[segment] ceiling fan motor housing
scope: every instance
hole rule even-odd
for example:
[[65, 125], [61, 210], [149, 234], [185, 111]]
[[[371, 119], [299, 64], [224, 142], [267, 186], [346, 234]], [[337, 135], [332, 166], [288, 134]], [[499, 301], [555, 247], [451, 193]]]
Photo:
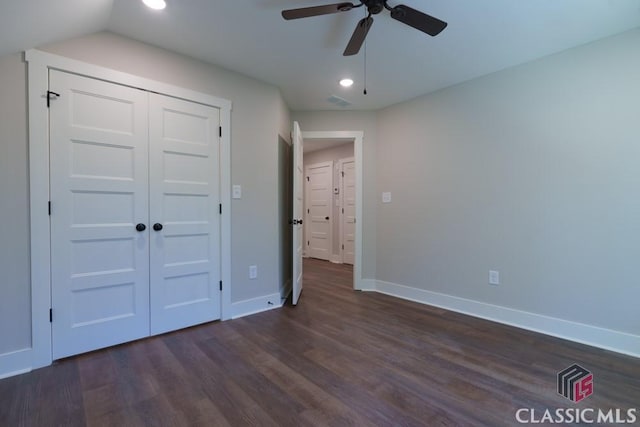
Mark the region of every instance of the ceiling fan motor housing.
[[367, 8], [370, 14], [375, 15], [375, 14], [379, 14], [385, 7], [386, 0], [362, 0], [362, 2]]

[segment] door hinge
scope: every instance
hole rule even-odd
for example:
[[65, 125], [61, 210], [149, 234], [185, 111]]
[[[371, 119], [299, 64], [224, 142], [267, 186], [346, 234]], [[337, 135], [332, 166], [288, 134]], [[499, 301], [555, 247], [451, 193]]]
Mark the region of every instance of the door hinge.
[[344, 245], [342, 245], [342, 250], [344, 250]]
[[222, 204], [219, 204], [219, 213], [222, 214]]
[[306, 178], [308, 182], [310, 182], [310, 178], [308, 175]]
[[60, 94], [52, 91], [47, 91], [46, 96], [47, 108], [50, 108], [50, 101], [53, 100], [58, 99], [56, 98], [60, 97]]
[[307, 213], [310, 214], [310, 209], [307, 209]]
[[52, 308], [50, 308], [49, 311], [49, 317], [50, 323], [52, 323], [53, 317], [52, 312]]
[[51, 201], [48, 201], [48, 214], [50, 217], [51, 213]]
[[345, 175], [343, 170], [341, 173], [342, 177], [346, 176]]
[[308, 241], [307, 245], [308, 243], [308, 246], [310, 246], [310, 242]]
[[222, 128], [223, 127], [219, 126], [219, 137], [222, 137]]
[[223, 282], [224, 281], [220, 280], [219, 285], [219, 290], [222, 291], [223, 287]]
[[344, 214], [344, 208], [342, 208], [342, 214]]

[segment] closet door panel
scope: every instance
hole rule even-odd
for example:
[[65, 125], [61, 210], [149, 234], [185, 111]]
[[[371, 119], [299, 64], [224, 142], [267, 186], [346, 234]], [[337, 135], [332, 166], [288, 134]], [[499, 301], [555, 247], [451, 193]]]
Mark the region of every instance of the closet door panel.
[[220, 319], [220, 239], [219, 190], [219, 109], [151, 93], [149, 114], [150, 124], [150, 214], [151, 219], [150, 284], [151, 332], [155, 334]]
[[52, 70], [50, 74], [50, 88], [61, 96], [50, 105], [51, 260], [52, 270], [53, 358], [57, 359], [140, 338], [149, 335], [148, 245], [149, 231], [137, 231], [136, 224], [148, 224], [148, 96], [146, 92], [81, 76]]

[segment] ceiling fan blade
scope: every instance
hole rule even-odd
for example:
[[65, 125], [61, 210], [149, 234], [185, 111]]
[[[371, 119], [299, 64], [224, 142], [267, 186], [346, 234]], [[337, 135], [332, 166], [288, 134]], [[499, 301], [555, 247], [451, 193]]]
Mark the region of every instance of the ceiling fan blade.
[[356, 55], [359, 51], [366, 38], [367, 34], [371, 27], [373, 23], [373, 18], [370, 16], [359, 21], [353, 34], [343, 54], [345, 56]]
[[399, 5], [391, 9], [391, 17], [425, 33], [432, 36], [436, 36], [447, 27], [447, 23], [441, 20], [414, 9], [405, 5]]
[[354, 3], [345, 2], [326, 5], [286, 10], [282, 11], [282, 15], [285, 20], [297, 19], [316, 16], [336, 13], [348, 11], [355, 7]]

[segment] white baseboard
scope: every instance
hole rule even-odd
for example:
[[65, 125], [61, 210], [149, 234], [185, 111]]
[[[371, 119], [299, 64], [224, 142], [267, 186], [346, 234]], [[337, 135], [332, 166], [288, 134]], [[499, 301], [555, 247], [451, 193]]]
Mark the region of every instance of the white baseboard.
[[376, 291], [376, 280], [374, 279], [363, 279], [365, 278], [358, 280], [358, 286], [359, 284], [358, 290], [365, 291]]
[[290, 278], [286, 283], [281, 286], [280, 292], [280, 296], [281, 300], [286, 300], [291, 293], [292, 291], [292, 281]]
[[25, 373], [30, 372], [31, 370], [32, 348], [21, 350], [3, 354], [0, 354], [0, 379], [6, 378]]
[[236, 302], [232, 304], [232, 319], [234, 319], [265, 311], [282, 307], [282, 302], [280, 294], [276, 293], [247, 300]]
[[332, 255], [330, 261], [333, 263], [338, 264], [342, 264], [342, 260], [340, 255]]
[[392, 296], [449, 310], [541, 333], [636, 357], [640, 357], [640, 336], [594, 326], [490, 304], [420, 289], [382, 281], [374, 281], [375, 291]]

